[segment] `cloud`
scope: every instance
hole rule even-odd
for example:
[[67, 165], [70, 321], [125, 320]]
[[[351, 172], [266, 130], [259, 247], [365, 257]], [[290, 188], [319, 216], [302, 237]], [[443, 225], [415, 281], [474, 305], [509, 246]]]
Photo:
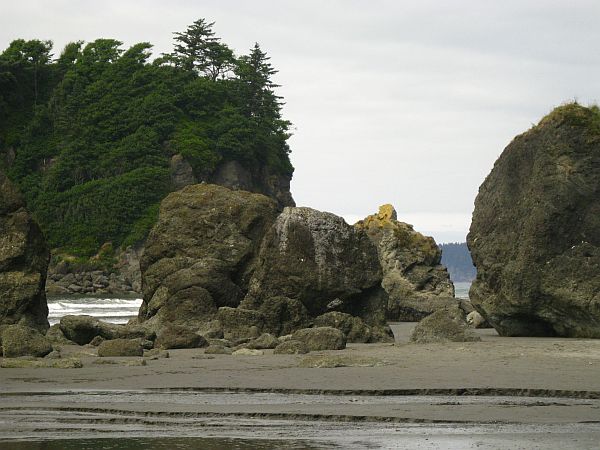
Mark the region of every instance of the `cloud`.
[[394, 203], [404, 220], [414, 222], [415, 228], [442, 241], [465, 239], [476, 191], [504, 147], [554, 107], [574, 97], [585, 103], [600, 99], [600, 55], [596, 49], [600, 38], [600, 3], [593, 1], [518, 0], [422, 1], [417, 2], [341, 0], [286, 0], [124, 1], [84, 2], [72, 0], [4, 2], [0, 5], [0, 48], [16, 38], [53, 38], [58, 49], [71, 40], [115, 37], [128, 45], [145, 40], [154, 43], [156, 53], [170, 51], [172, 32], [182, 30], [200, 16], [216, 22], [215, 31], [240, 54], [257, 42], [271, 55], [286, 103], [284, 113], [294, 123], [295, 132], [290, 141], [295, 172], [292, 189], [298, 203], [349, 217], [367, 215], [383, 203]]

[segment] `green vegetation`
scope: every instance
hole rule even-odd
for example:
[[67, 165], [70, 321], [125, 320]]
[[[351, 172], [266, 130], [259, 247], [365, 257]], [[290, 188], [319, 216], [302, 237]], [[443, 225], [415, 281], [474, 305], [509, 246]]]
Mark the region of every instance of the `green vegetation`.
[[564, 122], [570, 125], [586, 128], [589, 133], [597, 135], [600, 134], [600, 109], [597, 104], [586, 107], [582, 105], [576, 102], [569, 102], [557, 107], [553, 110], [541, 120], [538, 126], [552, 122]]
[[276, 95], [272, 77], [276, 72], [257, 43], [247, 55], [236, 57], [230, 48], [213, 35], [212, 24], [200, 19], [182, 33], [175, 33], [174, 52], [151, 60], [151, 43], [139, 43], [125, 50], [117, 39], [100, 39], [86, 44], [80, 41], [68, 44], [58, 58], [53, 59], [51, 41], [15, 40], [0, 56], [0, 165], [21, 188], [33, 213], [40, 223], [52, 247], [66, 253], [87, 257], [95, 254], [103, 243], [112, 242], [114, 248], [142, 241], [156, 219], [159, 203], [172, 188], [169, 169], [170, 157], [179, 153], [190, 163], [197, 178], [204, 179], [223, 161], [236, 160], [250, 169], [267, 166], [271, 173], [292, 175], [288, 144], [290, 123], [281, 117], [281, 98]]

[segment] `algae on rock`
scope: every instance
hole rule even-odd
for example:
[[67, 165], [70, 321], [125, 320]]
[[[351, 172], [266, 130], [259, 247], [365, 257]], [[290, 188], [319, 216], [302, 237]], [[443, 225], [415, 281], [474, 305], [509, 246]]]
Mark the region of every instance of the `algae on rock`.
[[496, 162], [493, 169], [479, 189], [467, 242], [477, 269], [477, 277], [471, 287], [470, 296], [473, 306], [502, 336], [555, 336], [600, 338], [600, 111], [597, 107], [587, 108], [574, 103], [558, 107], [530, 130], [516, 137], [506, 148]]
[[396, 212], [391, 204], [381, 205], [378, 213], [369, 216], [355, 224], [355, 228], [365, 232], [376, 246], [383, 273], [382, 285], [389, 297], [387, 315], [390, 320], [401, 321], [417, 321], [449, 303], [454, 295], [454, 287], [445, 267], [441, 265], [441, 251], [433, 239], [415, 231], [411, 225], [398, 221]]

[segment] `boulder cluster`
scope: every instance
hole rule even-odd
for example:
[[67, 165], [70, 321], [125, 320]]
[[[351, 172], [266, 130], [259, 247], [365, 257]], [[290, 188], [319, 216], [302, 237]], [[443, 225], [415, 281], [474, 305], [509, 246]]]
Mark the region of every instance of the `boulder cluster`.
[[[275, 201], [263, 195], [204, 183], [185, 187], [170, 195], [162, 202], [158, 221], [148, 237], [141, 261], [143, 300], [138, 319], [139, 324], [156, 330], [174, 324], [211, 333], [232, 342], [246, 341], [248, 348], [260, 349], [247, 340], [291, 335], [312, 349], [313, 333], [318, 333], [321, 342], [331, 342], [331, 346], [343, 348], [346, 342], [384, 342], [394, 340], [387, 322], [388, 294], [382, 285], [383, 274], [377, 247], [363, 228], [348, 225], [341, 217], [304, 207], [286, 207], [281, 211]], [[303, 347], [286, 341], [284, 348], [300, 351]]]
[[44, 292], [49, 255], [41, 230], [25, 209], [23, 199], [7, 178], [0, 172], [0, 342], [4, 356], [56, 357], [55, 347], [66, 344], [98, 346], [98, 356], [140, 356], [165, 357], [164, 350], [182, 348], [205, 348], [206, 354], [258, 355], [271, 348], [275, 354], [303, 354], [312, 351], [344, 349], [347, 343], [393, 342], [388, 321], [420, 321], [410, 339], [415, 343], [479, 341], [472, 329], [490, 324], [503, 336], [556, 336], [600, 338], [600, 110], [572, 104], [560, 107], [508, 146], [481, 187], [476, 202], [468, 242], [478, 274], [470, 292], [471, 304], [454, 298], [454, 288], [445, 268], [440, 263], [441, 253], [434, 240], [415, 231], [411, 225], [398, 221], [393, 206], [384, 204], [377, 212], [352, 226], [333, 214], [304, 207], [286, 206], [266, 195], [205, 183], [190, 185], [168, 195], [161, 204], [158, 221], [149, 235], [140, 261], [143, 301], [138, 317], [126, 325], [108, 324], [88, 316], [67, 316], [48, 329], [46, 298]]

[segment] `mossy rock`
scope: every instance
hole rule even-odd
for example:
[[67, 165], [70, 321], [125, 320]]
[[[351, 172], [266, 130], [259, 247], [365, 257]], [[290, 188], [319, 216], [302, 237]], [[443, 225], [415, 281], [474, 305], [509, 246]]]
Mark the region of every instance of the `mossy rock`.
[[317, 327], [315, 328], [309, 328], [298, 330], [292, 334], [292, 339], [303, 342], [310, 351], [331, 350], [340, 350], [346, 348], [346, 337], [342, 331], [331, 327]]
[[273, 352], [275, 354], [292, 354], [290, 355], [299, 354], [304, 354], [309, 353], [309, 349], [305, 343], [297, 340], [290, 339], [283, 342], [276, 346]]
[[10, 325], [2, 328], [1, 339], [4, 357], [10, 358], [15, 357], [26, 356], [43, 357], [53, 351], [52, 343], [36, 329], [20, 325]]
[[600, 338], [600, 109], [596, 106], [588, 108], [574, 102], [557, 108], [528, 131], [514, 138], [501, 154], [490, 173], [480, 187], [467, 240], [478, 276], [470, 288], [470, 299], [475, 309], [503, 336], [550, 336]]
[[195, 331], [180, 325], [170, 325], [161, 329], [157, 334], [157, 338], [154, 345], [159, 348], [166, 349], [201, 348], [208, 346], [208, 341], [202, 336], [196, 333]]
[[418, 323], [412, 333], [410, 339], [411, 342], [422, 344], [433, 343], [456, 342], [473, 342], [482, 340], [468, 326], [464, 318], [452, 310], [444, 309], [435, 312]]
[[268, 333], [263, 333], [262, 335], [255, 339], [245, 344], [245, 348], [252, 349], [273, 349], [278, 346], [280, 342], [276, 337]]
[[365, 324], [363, 320], [358, 317], [355, 317], [349, 314], [332, 311], [317, 317], [314, 321], [314, 325], [317, 327], [330, 327], [338, 329], [346, 335], [347, 342], [356, 343], [365, 343], [370, 342], [372, 337], [371, 328]]
[[115, 339], [113, 340], [106, 340], [100, 343], [98, 347], [98, 357], [118, 357], [139, 356], [143, 356], [143, 349], [138, 339]]

